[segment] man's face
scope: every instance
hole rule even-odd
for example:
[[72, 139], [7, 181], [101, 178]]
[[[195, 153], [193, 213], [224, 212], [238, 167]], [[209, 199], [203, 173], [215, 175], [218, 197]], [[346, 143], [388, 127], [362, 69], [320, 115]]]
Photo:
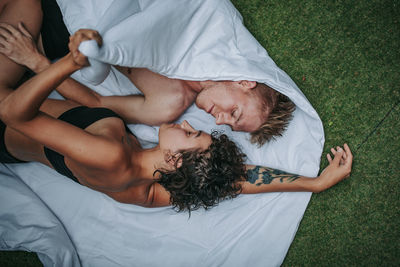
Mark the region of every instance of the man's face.
[[231, 126], [233, 130], [237, 131], [252, 132], [258, 129], [264, 121], [264, 116], [262, 106], [262, 102], [260, 98], [253, 89], [255, 85], [255, 82], [243, 81], [231, 82], [233, 81], [209, 81], [207, 85], [198, 95], [196, 99], [196, 105], [207, 112], [214, 116], [216, 120], [216, 124], [227, 124]]

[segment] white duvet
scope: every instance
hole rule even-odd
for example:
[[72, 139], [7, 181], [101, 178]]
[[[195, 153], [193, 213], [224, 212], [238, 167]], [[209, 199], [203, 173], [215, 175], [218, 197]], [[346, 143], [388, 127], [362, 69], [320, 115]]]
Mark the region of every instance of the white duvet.
[[[0, 165], [0, 248], [4, 250], [20, 249], [37, 252], [45, 266], [275, 266], [281, 264], [294, 237], [310, 197], [311, 193], [274, 193], [254, 195], [242, 195], [231, 201], [225, 201], [209, 211], [200, 210], [193, 212], [190, 219], [187, 213], [177, 213], [167, 207], [151, 209], [119, 203], [103, 194], [80, 185], [37, 163]], [[223, 130], [237, 142], [248, 156], [248, 162], [277, 168], [309, 176], [317, 176], [324, 139], [322, 124], [317, 114], [305, 97], [286, 73], [276, 66], [265, 50], [243, 26], [241, 16], [228, 0], [157, 0], [153, 1], [115, 0], [58, 0], [68, 29], [71, 33], [80, 28], [94, 28], [103, 35], [104, 45], [100, 50], [91, 42], [84, 43], [79, 49], [91, 57], [92, 67], [74, 74], [75, 78], [103, 94], [131, 94], [138, 91], [126, 78], [107, 63], [135, 67], [145, 67], [169, 77], [193, 80], [252, 80], [265, 83], [290, 97], [297, 106], [294, 117], [284, 136], [259, 148], [248, 141], [248, 134], [231, 132], [228, 127], [214, 125], [214, 118], [192, 105], [180, 119], [186, 119], [197, 128], [207, 131], [214, 129]], [[141, 125], [130, 125], [145, 147], [154, 145], [157, 141], [157, 128]]]

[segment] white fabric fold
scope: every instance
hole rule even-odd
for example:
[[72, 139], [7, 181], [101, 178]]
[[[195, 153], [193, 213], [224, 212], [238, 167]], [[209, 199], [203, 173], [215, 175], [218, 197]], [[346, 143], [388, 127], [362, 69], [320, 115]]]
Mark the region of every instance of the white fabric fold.
[[[29, 193], [25, 195], [10, 193], [1, 197], [1, 216], [5, 223], [1, 224], [2, 249], [26, 249], [40, 253], [45, 266], [81, 265], [86, 266], [278, 266], [282, 263], [309, 201], [311, 193], [274, 193], [254, 195], [243, 195], [234, 200], [222, 202], [219, 206], [208, 211], [201, 210], [192, 212], [190, 219], [187, 213], [176, 213], [169, 208], [146, 209], [138, 206], [121, 204], [100, 193], [79, 185], [43, 165], [33, 164], [0, 165], [1, 192], [23, 189]], [[248, 156], [248, 163], [264, 165], [314, 177], [318, 172], [324, 137], [322, 124], [316, 112], [290, 77], [275, 64], [266, 51], [254, 38], [243, 25], [241, 15], [228, 0], [142, 0], [138, 1], [132, 0], [58, 0], [68, 30], [72, 33], [81, 28], [94, 28], [103, 35], [104, 45], [99, 49], [91, 42], [83, 43], [80, 48], [97, 66], [75, 73], [74, 77], [104, 95], [125, 95], [139, 92], [134, 85], [110, 65], [120, 65], [134, 67], [145, 67], [169, 77], [193, 80], [240, 80], [244, 79], [262, 82], [287, 95], [297, 106], [294, 117], [283, 137], [269, 143], [260, 148], [249, 143], [248, 133], [232, 132], [227, 126], [215, 126], [213, 117], [192, 105], [179, 120], [186, 119], [197, 128], [209, 132], [213, 129], [220, 129], [234, 139]], [[156, 144], [158, 128], [141, 125], [129, 125], [146, 148]], [[44, 210], [36, 216], [22, 212], [12, 204], [22, 200], [27, 209], [37, 206]], [[24, 229], [15, 229], [16, 219], [25, 221], [36, 220], [36, 225], [28, 236]], [[4, 235], [14, 235], [19, 241], [12, 245], [4, 243]], [[54, 222], [55, 228], [43, 230], [49, 220]], [[51, 233], [52, 238], [35, 238], [44, 232]], [[46, 256], [52, 262], [43, 260]], [[24, 246], [27, 241], [32, 246]], [[66, 252], [70, 260], [65, 260]]]

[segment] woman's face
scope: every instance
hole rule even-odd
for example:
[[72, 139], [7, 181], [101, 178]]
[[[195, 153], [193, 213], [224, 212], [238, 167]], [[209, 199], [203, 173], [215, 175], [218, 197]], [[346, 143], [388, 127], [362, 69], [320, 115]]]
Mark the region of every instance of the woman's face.
[[168, 150], [174, 153], [191, 150], [196, 150], [198, 149], [202, 151], [206, 150], [211, 144], [211, 137], [209, 134], [193, 129], [191, 125], [185, 120], [180, 124], [164, 124], [160, 126], [159, 135], [159, 145], [162, 150]]

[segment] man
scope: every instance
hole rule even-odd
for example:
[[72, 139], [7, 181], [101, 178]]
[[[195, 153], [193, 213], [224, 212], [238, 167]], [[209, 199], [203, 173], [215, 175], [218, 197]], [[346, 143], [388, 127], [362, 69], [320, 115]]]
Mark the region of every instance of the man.
[[[251, 142], [262, 145], [275, 136], [281, 135], [289, 122], [295, 106], [287, 97], [275, 91], [266, 85], [252, 81], [189, 81], [169, 78], [146, 69], [115, 66], [119, 71], [129, 78], [136, 87], [144, 94], [142, 95], [114, 96], [102, 96], [71, 79], [67, 80], [57, 90], [66, 97], [89, 107], [100, 106], [110, 108], [122, 116], [127, 123], [141, 123], [151, 125], [158, 125], [176, 120], [194, 101], [199, 108], [216, 117], [216, 124], [229, 124], [233, 130], [238, 131], [251, 132]], [[26, 66], [37, 73], [48, 67], [50, 62], [36, 47], [34, 40], [21, 23], [18, 29], [11, 26], [2, 28], [11, 34], [21, 38], [15, 38], [15, 45], [2, 53], [7, 53], [14, 61]], [[76, 38], [76, 42], [70, 47], [71, 51], [77, 51], [79, 45], [82, 40], [96, 39], [101, 40], [101, 36], [95, 31], [86, 29], [78, 31], [80, 38]], [[71, 95], [68, 90], [69, 86], [75, 86], [80, 88], [80, 94]]]
[[114, 109], [130, 122], [143, 123], [151, 125], [158, 125], [167, 121], [174, 121], [194, 102], [201, 109], [214, 116], [217, 124], [228, 124], [235, 131], [251, 132], [251, 142], [261, 145], [275, 136], [281, 135], [289, 122], [295, 106], [288, 98], [264, 84], [246, 80], [238, 81], [189, 81], [169, 78], [145, 69], [118, 67], [116, 68], [129, 78], [132, 82], [144, 95], [139, 95], [112, 97], [105, 97], [97, 96], [99, 104]]

